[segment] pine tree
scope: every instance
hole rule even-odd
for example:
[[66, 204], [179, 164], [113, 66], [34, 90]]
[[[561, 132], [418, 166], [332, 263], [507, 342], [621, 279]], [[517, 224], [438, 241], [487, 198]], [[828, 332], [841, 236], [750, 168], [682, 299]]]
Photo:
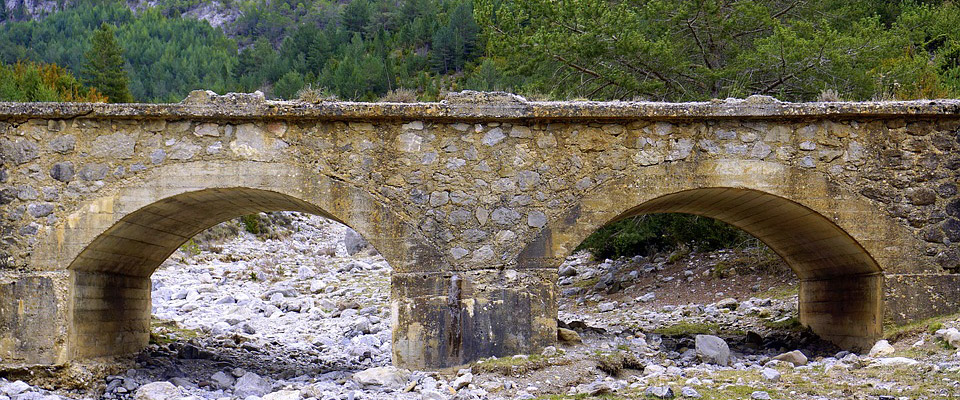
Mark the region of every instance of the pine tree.
[[107, 96], [112, 103], [125, 103], [133, 101], [132, 95], [129, 89], [129, 78], [124, 68], [125, 62], [122, 49], [117, 42], [112, 27], [106, 23], [102, 23], [99, 29], [94, 32], [91, 41], [91, 48], [86, 54], [86, 62], [83, 68], [83, 73], [89, 86], [94, 87]]

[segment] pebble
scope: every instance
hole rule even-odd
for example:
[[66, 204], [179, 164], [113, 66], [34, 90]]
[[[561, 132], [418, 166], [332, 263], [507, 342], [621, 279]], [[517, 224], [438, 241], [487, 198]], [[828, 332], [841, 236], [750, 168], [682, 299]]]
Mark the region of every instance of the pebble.
[[688, 386], [685, 386], [681, 388], [681, 396], [687, 398], [700, 398], [702, 397], [697, 390], [693, 388]]
[[769, 382], [779, 382], [781, 376], [780, 372], [774, 369], [770, 368], [764, 368], [761, 372], [763, 379]]
[[673, 390], [667, 386], [650, 386], [645, 390], [645, 394], [650, 397], [661, 399], [670, 399], [675, 397]]
[[771, 396], [767, 392], [763, 391], [755, 391], [751, 393], [751, 399], [758, 400], [770, 400]]

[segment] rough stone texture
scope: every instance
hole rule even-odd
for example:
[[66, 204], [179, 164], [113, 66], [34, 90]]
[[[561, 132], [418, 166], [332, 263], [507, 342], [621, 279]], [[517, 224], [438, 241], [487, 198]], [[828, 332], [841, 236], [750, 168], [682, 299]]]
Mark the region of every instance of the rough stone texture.
[[168, 255], [194, 234], [224, 219], [261, 211], [287, 210], [314, 213], [343, 222], [362, 234], [393, 266], [394, 362], [405, 367], [447, 367], [494, 355], [535, 354], [556, 341], [556, 268], [588, 234], [610, 221], [643, 213], [688, 212], [727, 221], [766, 241], [800, 277], [800, 320], [820, 335], [848, 347], [870, 347], [880, 335], [884, 318], [897, 322], [957, 311], [960, 262], [960, 198], [957, 194], [960, 106], [958, 101], [790, 104], [766, 100], [672, 104], [650, 103], [532, 103], [511, 95], [458, 94], [445, 103], [397, 104], [268, 102], [258, 95], [195, 93], [180, 105], [0, 104], [0, 242], [0, 357], [5, 365], [63, 364], [70, 359], [133, 352], [149, 339], [149, 276]]
[[895, 351], [894, 347], [886, 340], [880, 340], [872, 347], [868, 353], [868, 357], [881, 357], [889, 355], [894, 353]]
[[252, 372], [248, 372], [236, 380], [233, 389], [234, 395], [240, 398], [245, 398], [249, 396], [262, 396], [270, 391], [270, 384], [266, 379]]
[[172, 400], [181, 398], [180, 390], [175, 386], [168, 382], [154, 382], [142, 386], [135, 391], [134, 400]]
[[0, 159], [8, 162], [14, 165], [19, 165], [33, 160], [39, 157], [39, 150], [37, 144], [30, 140], [7, 140], [0, 140]]
[[794, 350], [789, 352], [781, 354], [775, 357], [774, 356], [774, 360], [786, 362], [793, 364], [795, 366], [802, 366], [807, 364], [808, 358], [800, 350]]
[[388, 389], [393, 388], [398, 388], [405, 384], [409, 375], [409, 371], [402, 370], [391, 366], [386, 367], [377, 367], [358, 372], [353, 375], [353, 380], [362, 386], [376, 386]]
[[710, 335], [696, 335], [695, 340], [695, 347], [696, 353], [704, 363], [709, 363], [724, 366], [730, 365], [730, 351], [726, 342], [722, 339], [716, 336]]
[[368, 243], [357, 232], [352, 229], [349, 229], [345, 232], [344, 241], [345, 248], [348, 254], [353, 255], [359, 252], [368, 246]]
[[50, 172], [50, 176], [54, 179], [61, 182], [68, 183], [73, 179], [75, 172], [73, 163], [69, 161], [65, 162], [56, 163], [51, 167]]

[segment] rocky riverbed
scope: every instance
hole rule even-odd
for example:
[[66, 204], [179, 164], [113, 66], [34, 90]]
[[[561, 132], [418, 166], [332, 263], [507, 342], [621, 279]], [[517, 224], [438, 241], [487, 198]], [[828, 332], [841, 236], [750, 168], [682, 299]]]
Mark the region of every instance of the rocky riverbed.
[[801, 399], [934, 399], [960, 396], [960, 320], [954, 316], [889, 330], [889, 338], [862, 355], [839, 350], [803, 329], [796, 321], [796, 284], [791, 273], [757, 249], [731, 250], [702, 254], [684, 252], [645, 258], [593, 261], [588, 253], [573, 254], [560, 269], [559, 344], [536, 354], [482, 360], [460, 369], [436, 372], [399, 370], [390, 366], [389, 264], [345, 226], [313, 216], [282, 212], [265, 219], [226, 223], [188, 243], [153, 274], [153, 332], [150, 346], [137, 355], [119, 360], [102, 360], [67, 368], [70, 378], [12, 370], [0, 382], [0, 400], [114, 399], [235, 398], [252, 400], [341, 399], [513, 399], [604, 397], [608, 398]]

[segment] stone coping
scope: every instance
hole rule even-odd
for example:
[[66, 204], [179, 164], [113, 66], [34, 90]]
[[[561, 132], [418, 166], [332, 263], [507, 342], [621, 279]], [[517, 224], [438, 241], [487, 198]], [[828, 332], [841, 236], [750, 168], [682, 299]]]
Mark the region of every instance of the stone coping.
[[886, 102], [831, 102], [797, 103], [781, 102], [766, 96], [752, 96], [746, 99], [730, 99], [719, 101], [679, 103], [645, 102], [595, 102], [591, 101], [533, 102], [512, 95], [490, 98], [457, 97], [442, 102], [426, 103], [374, 103], [327, 101], [315, 103], [288, 101], [266, 101], [261, 94], [231, 94], [219, 96], [209, 92], [197, 96], [195, 91], [181, 103], [163, 104], [47, 103], [20, 103], [0, 102], [0, 119], [15, 120], [34, 118], [61, 119], [77, 118], [142, 119], [320, 120], [368, 121], [383, 120], [438, 120], [461, 121], [504, 120], [576, 120], [591, 121], [644, 119], [663, 120], [729, 119], [768, 119], [853, 118], [865, 117], [878, 118], [960, 116], [960, 100], [947, 99]]

